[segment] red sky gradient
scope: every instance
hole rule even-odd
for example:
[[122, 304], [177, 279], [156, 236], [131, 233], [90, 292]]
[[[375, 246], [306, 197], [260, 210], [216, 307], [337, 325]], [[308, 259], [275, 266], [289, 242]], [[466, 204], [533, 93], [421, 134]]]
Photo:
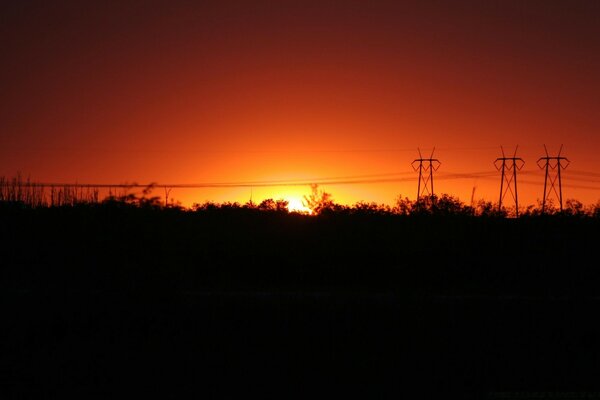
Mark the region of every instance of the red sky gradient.
[[[508, 150], [520, 145], [519, 155], [526, 160], [524, 180], [544, 183], [535, 162], [542, 155], [544, 142], [553, 153], [564, 143], [564, 153], [572, 162], [565, 174], [565, 196], [593, 204], [600, 196], [600, 1], [432, 1], [204, 2], [171, 0], [96, 2], [71, 1], [3, 2], [0, 6], [0, 76], [0, 175], [11, 176], [18, 171], [39, 181], [97, 183], [147, 182], [184, 183], [301, 180], [409, 172], [419, 146], [427, 152], [436, 145], [436, 156], [443, 162], [439, 174], [492, 172], [502, 144]], [[392, 204], [397, 195], [416, 197], [415, 180], [403, 182], [321, 186], [339, 202], [372, 201]], [[435, 191], [453, 194], [468, 202], [475, 185], [475, 198], [498, 200], [499, 174], [489, 178], [439, 179]], [[250, 188], [181, 190], [172, 193], [186, 205], [207, 200], [247, 201]], [[253, 199], [302, 197], [310, 188], [252, 188]], [[533, 203], [542, 196], [542, 186], [524, 183], [519, 187], [522, 203]]]

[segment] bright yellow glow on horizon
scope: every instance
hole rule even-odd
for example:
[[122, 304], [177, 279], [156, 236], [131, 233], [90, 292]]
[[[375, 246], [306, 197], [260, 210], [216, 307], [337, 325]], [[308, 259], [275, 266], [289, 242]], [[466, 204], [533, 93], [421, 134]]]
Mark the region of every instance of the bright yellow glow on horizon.
[[310, 215], [311, 211], [311, 210], [304, 205], [301, 199], [300, 199], [296, 197], [288, 197], [284, 200], [288, 201], [288, 205], [287, 207], [289, 212], [309, 213]]

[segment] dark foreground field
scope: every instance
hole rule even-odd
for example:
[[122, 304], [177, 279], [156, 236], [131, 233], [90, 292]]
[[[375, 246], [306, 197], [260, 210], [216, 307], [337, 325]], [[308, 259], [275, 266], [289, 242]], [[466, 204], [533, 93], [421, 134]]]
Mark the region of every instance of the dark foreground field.
[[185, 213], [178, 210], [152, 210], [115, 206], [85, 206], [33, 210], [11, 207], [0, 208], [0, 286], [2, 321], [0, 389], [10, 399], [45, 392], [49, 398], [71, 391], [89, 397], [160, 394], [176, 398], [188, 393], [207, 398], [274, 397], [281, 398], [347, 397], [380, 398], [447, 396], [458, 394], [465, 398], [514, 398], [519, 395], [574, 396], [569, 398], [592, 398], [600, 387], [600, 276], [598, 258], [600, 223], [599, 219], [554, 216], [513, 219], [458, 216], [325, 215], [314, 217], [248, 210]]

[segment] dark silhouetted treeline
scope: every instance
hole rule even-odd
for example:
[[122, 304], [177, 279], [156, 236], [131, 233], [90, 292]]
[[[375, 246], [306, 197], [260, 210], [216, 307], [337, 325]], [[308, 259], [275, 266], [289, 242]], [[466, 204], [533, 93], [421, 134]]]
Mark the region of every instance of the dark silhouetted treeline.
[[0, 202], [2, 227], [0, 232], [6, 288], [24, 290], [152, 290], [156, 287], [167, 290], [320, 290], [324, 288], [337, 290], [398, 291], [444, 294], [570, 294], [597, 293], [596, 243], [600, 243], [600, 220], [597, 216], [568, 208], [554, 215], [540, 215], [533, 212], [516, 219], [483, 207], [477, 212], [448, 196], [442, 196], [436, 201], [424, 200], [417, 203], [402, 199], [394, 209], [364, 202], [350, 207], [335, 205], [321, 209], [317, 215], [288, 213], [285, 202], [266, 200], [259, 204], [205, 203], [188, 210], [136, 200], [128, 201], [109, 199], [97, 204], [32, 208], [18, 202]]
[[340, 206], [318, 191], [311, 206], [315, 215], [288, 212], [286, 201], [266, 200], [258, 204], [204, 203], [189, 209], [168, 205], [148, 191], [136, 194], [123, 193], [91, 201], [62, 201], [43, 205], [14, 192], [0, 202], [0, 307], [3, 323], [1, 347], [0, 386], [4, 398], [57, 397], [71, 392], [86, 398], [106, 398], [127, 393], [171, 397], [231, 398], [250, 397], [309, 398], [318, 397], [409, 398], [494, 398], [494, 393], [533, 391], [569, 392], [598, 390], [600, 352], [598, 245], [600, 241], [599, 207], [587, 208], [570, 201], [563, 212], [542, 216], [536, 207], [512, 219], [488, 202], [467, 206], [449, 195], [414, 202], [403, 198], [392, 207], [368, 203]]

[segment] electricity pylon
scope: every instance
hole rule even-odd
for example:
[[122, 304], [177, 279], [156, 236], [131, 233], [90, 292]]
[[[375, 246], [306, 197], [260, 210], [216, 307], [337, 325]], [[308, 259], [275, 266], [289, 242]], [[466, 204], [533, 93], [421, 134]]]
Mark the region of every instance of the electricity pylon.
[[[505, 197], [510, 192], [515, 204], [516, 216], [517, 218], [519, 215], [518, 196], [517, 177], [517, 171], [521, 170], [524, 165], [524, 160], [516, 156], [518, 145], [517, 145], [512, 157], [506, 157], [503, 147], [501, 145], [502, 157], [496, 159], [494, 162], [496, 169], [501, 172], [501, 176], [500, 193], [498, 206], [500, 212], [502, 209], [502, 204]], [[506, 188], [504, 185], [506, 182]]]
[[[434, 147], [429, 158], [423, 158], [420, 150], [418, 147], [419, 159], [415, 159], [411, 164], [414, 170], [419, 172], [418, 185], [418, 190], [417, 201], [424, 195], [429, 194], [433, 201], [434, 197], [434, 172], [437, 171], [442, 162], [437, 159], [432, 158], [435, 150], [435, 147]], [[421, 186], [422, 182], [424, 186]]]
[[[544, 213], [547, 200], [553, 192], [559, 200], [560, 210], [561, 212], [563, 209], [562, 185], [561, 174], [561, 170], [566, 169], [570, 162], [566, 157], [561, 157], [561, 153], [564, 145], [561, 145], [557, 156], [550, 157], [547, 150], [546, 145], [544, 145], [546, 156], [538, 159], [537, 163], [540, 169], [545, 169], [544, 192], [542, 206], [542, 213]], [[558, 192], [556, 186], [558, 183]]]

